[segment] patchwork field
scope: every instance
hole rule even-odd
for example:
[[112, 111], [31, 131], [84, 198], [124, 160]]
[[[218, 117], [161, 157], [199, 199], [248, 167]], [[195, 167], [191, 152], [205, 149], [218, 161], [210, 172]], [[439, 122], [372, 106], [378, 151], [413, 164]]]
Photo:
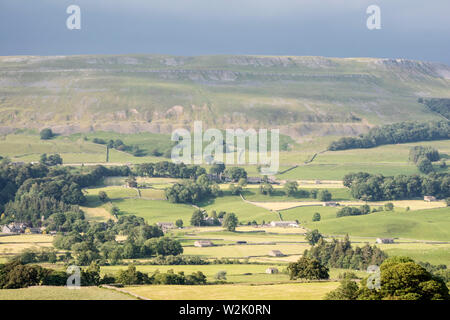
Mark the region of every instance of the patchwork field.
[[[166, 232], [166, 236], [181, 241], [184, 257], [200, 257], [210, 264], [188, 265], [157, 265], [163, 258], [149, 255], [141, 248], [110, 242], [103, 246], [101, 236], [92, 243], [101, 247], [100, 255], [111, 264], [118, 259], [120, 265], [101, 265], [101, 274], [115, 274], [133, 263], [139, 271], [148, 273], [173, 271], [188, 274], [201, 270], [207, 277], [208, 285], [157, 285], [125, 286], [126, 290], [150, 299], [224, 299], [228, 300], [281, 299], [322, 299], [326, 293], [336, 288], [340, 274], [348, 270], [330, 269], [330, 280], [318, 282], [291, 281], [286, 271], [288, 263], [298, 260], [310, 246], [305, 233], [316, 228], [329, 241], [349, 235], [353, 246], [375, 245], [377, 237], [394, 238], [394, 244], [376, 244], [390, 256], [405, 255], [417, 260], [450, 266], [450, 209], [444, 201], [425, 202], [421, 199], [392, 201], [395, 210], [339, 218], [335, 215], [342, 206], [361, 206], [365, 203], [353, 198], [349, 190], [343, 186], [343, 177], [348, 173], [362, 171], [382, 175], [420, 174], [416, 165], [408, 160], [410, 149], [416, 145], [436, 148], [445, 162], [450, 160], [450, 140], [410, 143], [340, 151], [326, 151], [331, 142], [343, 136], [363, 134], [376, 125], [410, 120], [425, 121], [443, 118], [417, 101], [418, 96], [449, 97], [449, 82], [436, 69], [449, 73], [446, 66], [418, 62], [381, 59], [345, 59], [314, 57], [225, 56], [182, 57], [155, 55], [132, 56], [0, 57], [0, 157], [16, 162], [38, 162], [43, 154], [61, 154], [66, 171], [86, 173], [95, 165], [126, 165], [133, 169], [135, 164], [166, 161], [173, 144], [170, 138], [174, 128], [187, 128], [195, 120], [202, 120], [205, 128], [280, 128], [280, 172], [274, 176], [278, 181], [271, 196], [258, 193], [259, 185], [248, 185], [240, 195], [231, 195], [228, 183], [220, 184], [224, 196], [204, 200], [195, 204], [175, 204], [165, 200], [165, 190], [182, 179], [137, 177], [138, 188], [125, 188], [127, 177], [108, 177], [83, 190], [87, 200], [81, 207], [90, 223], [115, 219], [110, 213], [115, 206], [119, 211], [118, 216], [133, 215], [144, 218], [148, 223], [183, 221], [184, 227]], [[0, 299], [65, 300], [135, 299], [129, 294], [91, 286], [76, 291], [60, 287], [31, 287], [17, 290], [0, 290]], [[52, 247], [53, 237], [48, 235], [0, 235], [0, 263], [6, 262], [25, 249]], [[221, 227], [191, 227], [190, 222], [193, 212], [199, 208], [211, 215], [213, 211], [235, 213], [241, 223], [233, 233]], [[327, 188], [341, 207], [327, 207], [318, 199], [301, 192]], [[142, 156], [107, 148], [105, 144], [94, 143], [94, 139], [121, 140], [126, 146], [138, 148]], [[74, 261], [99, 257], [87, 240], [81, 248], [86, 257], [74, 250]], [[130, 234], [139, 239], [146, 232], [131, 225], [115, 238], [124, 242]], [[296, 180], [301, 190], [292, 196], [285, 196], [282, 184], [288, 180]], [[268, 222], [298, 220], [299, 228], [271, 228]], [[20, 200], [12, 192], [1, 206], [6, 224], [17, 217], [4, 208], [7, 201]], [[45, 203], [34, 185], [30, 192], [30, 206]], [[249, 177], [261, 177], [260, 166], [243, 164]], [[39, 130], [50, 127], [57, 135], [48, 140], [40, 140]], [[64, 270], [66, 261], [38, 263], [45, 267]], [[15, 179], [0, 187], [6, 195], [24, 172], [17, 172]], [[72, 227], [61, 215], [55, 216], [58, 230]], [[450, 173], [449, 167], [434, 161], [433, 168], [438, 173]], [[199, 240], [211, 240], [215, 246], [197, 248], [194, 243]], [[217, 285], [215, 277], [219, 271], [226, 271], [226, 282]], [[69, 202], [71, 189], [63, 185], [61, 200]], [[384, 207], [385, 201], [366, 203], [375, 208]], [[106, 192], [109, 200], [100, 202], [98, 192]], [[268, 267], [277, 267], [280, 273], [266, 274]], [[271, 256], [271, 250], [280, 250], [283, 256]], [[35, 209], [26, 218], [38, 220], [36, 213]], [[320, 221], [311, 221], [315, 213], [320, 213]], [[354, 271], [360, 278], [368, 274], [363, 271]], [[236, 156], [234, 146], [224, 146]], [[49, 180], [55, 171], [49, 168]], [[8, 167], [0, 182], [8, 175]], [[18, 203], [14, 210], [23, 210]], [[170, 245], [159, 241], [158, 246]]]
[[95, 287], [82, 287], [79, 289], [69, 289], [65, 287], [40, 286], [38, 287], [32, 287], [21, 289], [4, 289], [0, 290], [0, 300], [136, 300], [133, 296], [122, 293], [112, 290]]
[[326, 293], [337, 288], [339, 282], [315, 282], [313, 283], [304, 283], [271, 285], [225, 285], [203, 286], [186, 286], [188, 285], [179, 286], [169, 285], [125, 287], [128, 291], [155, 300], [182, 300], [188, 298], [196, 300], [208, 299], [215, 300], [310, 300], [319, 300], [323, 298]]
[[286, 255], [299, 255], [303, 253], [305, 249], [309, 249], [310, 245], [306, 243], [302, 244], [279, 244], [267, 245], [229, 245], [225, 246], [203, 247], [184, 247], [184, 253], [188, 255], [196, 255], [204, 257], [233, 258], [258, 257], [261, 256], [269, 256], [269, 252], [273, 250], [279, 250]]
[[225, 197], [220, 197], [201, 203], [199, 206], [209, 212], [213, 210], [217, 212], [223, 211], [228, 212], [232, 212], [236, 213], [240, 221], [246, 222], [250, 222], [254, 220], [261, 222], [263, 219], [267, 222], [275, 220], [279, 220], [278, 215], [266, 209], [258, 207], [248, 203], [246, 203], [238, 196], [229, 196]]
[[187, 225], [195, 209], [191, 206], [186, 204], [174, 204], [164, 200], [155, 200], [133, 199], [120, 199], [112, 201], [113, 205], [117, 206], [121, 212], [121, 214], [132, 214], [144, 218], [150, 225], [159, 222], [174, 222], [178, 219], [182, 219]]
[[[41, 140], [37, 134], [12, 134], [1, 136], [0, 143], [0, 155], [10, 157], [12, 161], [20, 161], [24, 162], [39, 161], [41, 154], [45, 153], [50, 154], [58, 153], [62, 157], [64, 164], [75, 164], [106, 163], [106, 146], [97, 144], [85, 140], [80, 137], [76, 139], [72, 137], [62, 136], [46, 141]], [[109, 163], [131, 163], [156, 162], [162, 159], [150, 156], [140, 157], [136, 157], [130, 154], [120, 151], [114, 149], [110, 149], [109, 158]]]
[[[318, 179], [329, 180], [341, 180], [344, 175], [349, 173], [362, 171], [374, 174], [382, 174], [386, 176], [404, 174], [420, 174], [416, 166], [408, 160], [409, 149], [414, 146], [431, 146], [439, 150], [445, 159], [450, 153], [450, 140], [423, 142], [381, 146], [367, 149], [356, 149], [340, 151], [328, 151], [317, 155], [312, 163], [305, 165], [298, 161], [293, 163], [300, 165], [298, 167], [283, 174], [276, 175], [278, 179], [289, 180], [307, 179], [314, 180]], [[448, 172], [448, 168], [444, 170], [435, 165], [435, 170], [441, 172]], [[297, 147], [301, 150], [302, 146]]]
[[[384, 237], [396, 237], [425, 240], [435, 240], [450, 241], [450, 217], [448, 208], [408, 211], [377, 212], [367, 215], [325, 219], [319, 222], [306, 222], [307, 228], [317, 228], [321, 232], [327, 234], [349, 234], [355, 236]], [[290, 209], [296, 211], [302, 208]]]
[[35, 248], [52, 247], [53, 236], [47, 235], [37, 234], [29, 235], [0, 235], [0, 258], [5, 258], [18, 253], [25, 249], [31, 248]]

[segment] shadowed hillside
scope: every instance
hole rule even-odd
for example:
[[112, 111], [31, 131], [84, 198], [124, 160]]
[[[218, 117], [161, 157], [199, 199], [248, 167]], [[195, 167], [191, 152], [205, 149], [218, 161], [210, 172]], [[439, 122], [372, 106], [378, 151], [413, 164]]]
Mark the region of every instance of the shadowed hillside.
[[180, 126], [190, 126], [195, 119], [203, 120], [208, 126], [223, 127], [281, 127], [282, 132], [295, 138], [325, 135], [353, 135], [365, 132], [373, 125], [408, 120], [440, 119], [439, 115], [418, 102], [418, 97], [450, 97], [450, 67], [442, 64], [396, 59], [347, 58], [251, 56], [216, 56], [182, 57], [155, 55], [116, 56], [0, 57], [0, 132], [6, 133], [18, 128], [33, 128], [52, 127], [53, 131], [64, 134], [93, 131], [114, 131], [124, 133], [142, 132], [167, 133]]

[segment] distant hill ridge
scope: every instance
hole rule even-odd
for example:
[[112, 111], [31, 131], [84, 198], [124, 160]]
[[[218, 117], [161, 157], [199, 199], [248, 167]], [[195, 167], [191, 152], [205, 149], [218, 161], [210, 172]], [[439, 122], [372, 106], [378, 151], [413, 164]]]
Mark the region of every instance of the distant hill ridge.
[[280, 127], [281, 132], [298, 139], [322, 135], [354, 135], [366, 132], [374, 125], [409, 120], [436, 120], [440, 116], [417, 101], [419, 97], [450, 98], [450, 67], [444, 64], [398, 59], [306, 57], [233, 55], [184, 57], [164, 55], [87, 55], [45, 57], [31, 56], [0, 57], [0, 132], [6, 133], [18, 128], [37, 128], [50, 127], [56, 132], [64, 134], [93, 131], [113, 131], [125, 133], [143, 132], [168, 133], [180, 126], [189, 127], [194, 120], [203, 120], [206, 126], [222, 128], [239, 127], [267, 128]]

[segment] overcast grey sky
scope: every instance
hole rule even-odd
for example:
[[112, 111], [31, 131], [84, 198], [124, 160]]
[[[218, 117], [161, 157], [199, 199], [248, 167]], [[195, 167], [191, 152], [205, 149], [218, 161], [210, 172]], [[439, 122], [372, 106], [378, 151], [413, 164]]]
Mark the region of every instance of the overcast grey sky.
[[[43, 55], [153, 53], [183, 55], [228, 54], [293, 55], [314, 55], [344, 57], [380, 57], [403, 58], [450, 63], [450, 0], [444, 0], [219, 0], [0, 0], [0, 55]], [[371, 3], [381, 7], [381, 30], [368, 30], [366, 26], [366, 9]], [[67, 8], [71, 3], [81, 7], [81, 30], [68, 30], [66, 26]]]

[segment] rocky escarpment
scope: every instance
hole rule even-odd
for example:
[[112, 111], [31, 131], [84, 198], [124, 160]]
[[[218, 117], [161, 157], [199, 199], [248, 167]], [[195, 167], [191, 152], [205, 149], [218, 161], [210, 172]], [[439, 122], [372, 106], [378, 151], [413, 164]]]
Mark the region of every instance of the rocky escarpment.
[[16, 128], [37, 128], [50, 127], [62, 134], [102, 130], [129, 133], [141, 132], [170, 133], [174, 128], [191, 126], [194, 120], [202, 120], [206, 127], [277, 128], [296, 138], [319, 135], [355, 135], [367, 131], [371, 125], [399, 121], [433, 119], [438, 117], [417, 101], [418, 97], [450, 97], [449, 82], [450, 68], [444, 64], [397, 59], [380, 59], [364, 58], [344, 59], [320, 57], [251, 56], [245, 55], [185, 57], [154, 55], [97, 56], [45, 57], [26, 56], [16, 57], [0, 57], [0, 133], [12, 132]]

